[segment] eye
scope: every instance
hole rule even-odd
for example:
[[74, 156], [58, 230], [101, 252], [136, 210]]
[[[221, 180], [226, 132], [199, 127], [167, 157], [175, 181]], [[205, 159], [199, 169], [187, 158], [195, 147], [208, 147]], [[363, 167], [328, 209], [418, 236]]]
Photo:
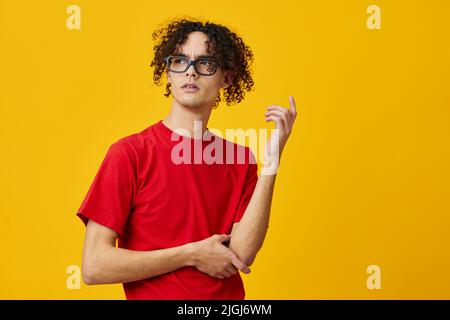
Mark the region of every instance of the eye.
[[208, 66], [211, 65], [212, 62], [208, 60], [201, 60], [200, 63], [202, 65]]
[[185, 63], [185, 59], [181, 58], [173, 58], [172, 61], [173, 64], [181, 64]]

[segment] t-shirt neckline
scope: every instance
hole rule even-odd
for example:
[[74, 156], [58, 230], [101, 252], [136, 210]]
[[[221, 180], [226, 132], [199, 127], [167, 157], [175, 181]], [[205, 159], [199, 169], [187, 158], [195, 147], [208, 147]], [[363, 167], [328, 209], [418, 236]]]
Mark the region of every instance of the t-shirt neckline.
[[203, 136], [203, 139], [199, 139], [183, 135], [176, 132], [164, 124], [162, 119], [157, 122], [157, 127], [159, 127], [162, 132], [163, 132], [170, 140], [173, 134], [177, 141], [179, 137], [183, 137], [185, 139], [196, 142], [199, 141], [203, 141], [203, 143], [209, 143], [211, 142], [211, 138], [213, 134], [209, 131], [209, 128], [206, 128], [205, 132]]

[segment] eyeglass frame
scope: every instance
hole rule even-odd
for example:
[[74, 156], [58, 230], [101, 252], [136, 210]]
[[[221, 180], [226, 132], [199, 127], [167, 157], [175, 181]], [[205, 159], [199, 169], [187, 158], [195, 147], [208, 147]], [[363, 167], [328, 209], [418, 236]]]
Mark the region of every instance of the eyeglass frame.
[[[196, 72], [201, 75], [206, 76], [211, 76], [215, 74], [216, 73], [219, 66], [218, 62], [213, 59], [209, 58], [202, 58], [194, 60], [192, 60], [185, 56], [173, 55], [172, 55], [165, 57], [164, 60], [170, 72], [181, 73], [185, 72], [189, 69], [191, 65], [193, 65]], [[181, 71], [174, 71], [170, 69], [169, 62], [169, 58], [175, 58], [173, 57], [186, 59], [188, 62], [188, 64], [185, 70]], [[196, 63], [200, 61], [211, 61], [215, 63], [216, 63], [216, 65], [213, 73], [209, 74], [205, 74], [198, 71]]]

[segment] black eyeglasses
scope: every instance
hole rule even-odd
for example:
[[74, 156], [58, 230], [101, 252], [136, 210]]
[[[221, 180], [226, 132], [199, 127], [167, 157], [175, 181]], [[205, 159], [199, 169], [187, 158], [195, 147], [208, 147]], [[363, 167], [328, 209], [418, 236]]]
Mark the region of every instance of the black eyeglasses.
[[188, 70], [191, 65], [193, 65], [196, 72], [201, 75], [208, 76], [212, 75], [216, 72], [218, 67], [218, 63], [214, 60], [210, 58], [202, 58], [195, 60], [191, 60], [186, 57], [180, 56], [170, 56], [163, 58], [170, 71], [177, 73], [182, 73]]

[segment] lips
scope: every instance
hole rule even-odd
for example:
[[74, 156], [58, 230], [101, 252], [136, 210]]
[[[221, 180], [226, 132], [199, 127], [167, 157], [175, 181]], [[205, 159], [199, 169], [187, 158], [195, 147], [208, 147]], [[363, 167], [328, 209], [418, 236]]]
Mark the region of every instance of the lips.
[[199, 87], [196, 85], [192, 83], [185, 83], [182, 87], [183, 91], [186, 93], [195, 93], [199, 91]]
[[193, 89], [198, 89], [200, 88], [196, 85], [192, 83], [186, 83], [182, 85], [182, 88]]

